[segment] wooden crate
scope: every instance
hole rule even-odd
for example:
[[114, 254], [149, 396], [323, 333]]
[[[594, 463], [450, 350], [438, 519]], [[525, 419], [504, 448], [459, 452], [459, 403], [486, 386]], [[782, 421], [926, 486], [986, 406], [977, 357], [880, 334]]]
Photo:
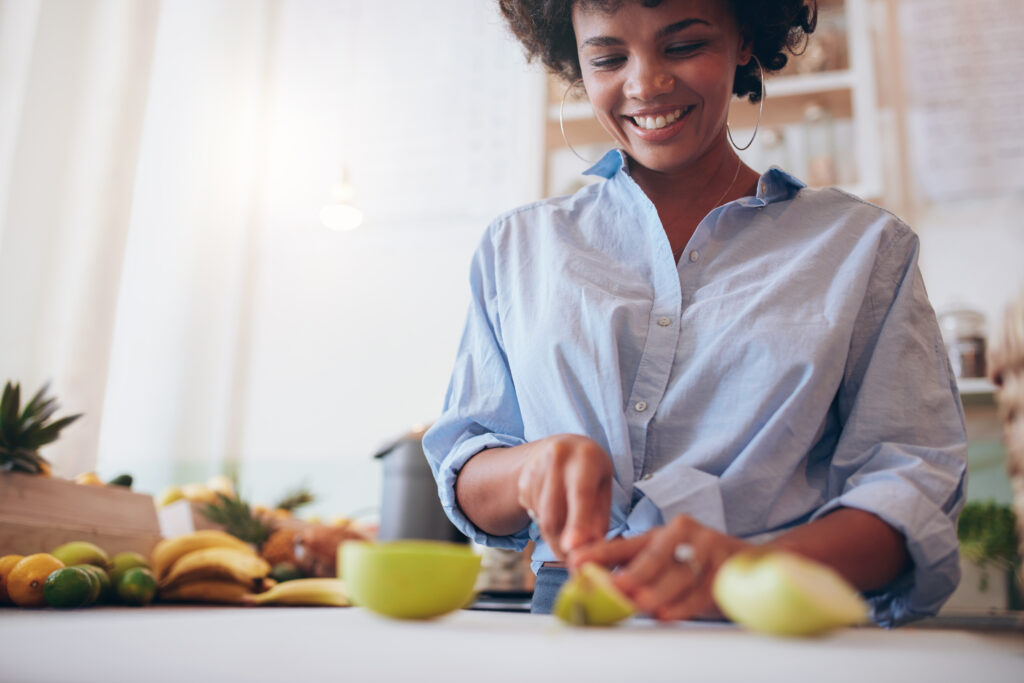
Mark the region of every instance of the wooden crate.
[[0, 555], [48, 552], [64, 542], [82, 540], [95, 543], [112, 555], [124, 551], [135, 551], [148, 556], [161, 537], [156, 510], [152, 497], [122, 487], [81, 485], [68, 480], [8, 472], [0, 473]]

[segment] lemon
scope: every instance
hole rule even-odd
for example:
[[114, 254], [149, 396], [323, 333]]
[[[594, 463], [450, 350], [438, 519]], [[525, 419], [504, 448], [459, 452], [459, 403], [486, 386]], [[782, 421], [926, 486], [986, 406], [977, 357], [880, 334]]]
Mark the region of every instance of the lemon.
[[20, 555], [7, 555], [0, 558], [0, 605], [12, 604], [7, 592], [7, 576], [14, 565], [24, 557]]
[[115, 555], [112, 559], [109, 574], [111, 582], [115, 585], [119, 583], [120, 579], [127, 570], [136, 567], [150, 568], [149, 563], [145, 557], [139, 553], [130, 551], [126, 551]]
[[72, 565], [75, 567], [86, 571], [92, 575], [97, 581], [95, 596], [90, 600], [90, 604], [95, 602], [106, 601], [111, 597], [112, 585], [111, 579], [107, 572], [101, 568], [94, 565], [82, 565]]
[[151, 603], [155, 597], [157, 590], [157, 581], [149, 569], [141, 567], [133, 567], [125, 571], [116, 585], [118, 596], [124, 604], [143, 606]]
[[45, 553], [38, 553], [24, 557], [14, 565], [7, 577], [7, 591], [11, 600], [17, 605], [23, 607], [31, 607], [44, 606], [46, 602], [44, 595], [44, 585], [46, 580], [51, 573], [65, 567], [64, 563], [52, 555]]
[[58, 569], [52, 572], [45, 581], [43, 592], [46, 603], [53, 607], [64, 608], [71, 608], [82, 607], [90, 604], [99, 589], [99, 580], [88, 571], [74, 566]]

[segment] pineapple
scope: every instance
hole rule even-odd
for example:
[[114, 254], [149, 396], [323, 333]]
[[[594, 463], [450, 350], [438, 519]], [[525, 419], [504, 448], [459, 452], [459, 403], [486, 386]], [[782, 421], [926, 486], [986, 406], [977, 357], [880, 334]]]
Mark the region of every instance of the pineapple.
[[309, 504], [315, 501], [315, 496], [306, 486], [300, 486], [287, 494], [276, 504], [275, 509], [284, 511], [288, 513], [292, 513], [298, 508]]
[[238, 497], [230, 497], [217, 492], [218, 501], [203, 506], [200, 511], [207, 519], [222, 526], [226, 532], [259, 548], [263, 545], [274, 529], [271, 523], [262, 519], [253, 513], [247, 502]]
[[20, 384], [13, 384], [8, 380], [0, 398], [0, 471], [17, 471], [48, 476], [50, 472], [50, 465], [38, 452], [39, 448], [57, 439], [61, 430], [80, 418], [81, 414], [61, 418], [54, 421], [49, 421], [59, 407], [55, 398], [46, 398], [47, 384], [42, 387], [22, 410], [20, 406]]

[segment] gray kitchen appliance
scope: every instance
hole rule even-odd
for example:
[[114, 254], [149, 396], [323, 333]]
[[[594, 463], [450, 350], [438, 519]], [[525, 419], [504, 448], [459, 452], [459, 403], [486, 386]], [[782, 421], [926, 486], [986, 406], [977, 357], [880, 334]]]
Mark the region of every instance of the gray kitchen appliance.
[[422, 448], [422, 438], [426, 428], [418, 428], [405, 434], [381, 449], [374, 457], [381, 460], [383, 468], [381, 509], [378, 540], [419, 539], [467, 543], [469, 539], [450, 522], [443, 510], [438, 495], [436, 483]]

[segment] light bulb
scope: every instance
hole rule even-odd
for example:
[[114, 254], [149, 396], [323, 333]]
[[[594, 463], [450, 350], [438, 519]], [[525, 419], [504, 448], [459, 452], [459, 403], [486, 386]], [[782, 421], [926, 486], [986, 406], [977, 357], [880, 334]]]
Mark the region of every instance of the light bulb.
[[341, 231], [348, 231], [356, 229], [363, 222], [363, 212], [356, 208], [348, 204], [330, 204], [322, 208], [319, 215], [322, 222], [325, 226], [331, 229]]

